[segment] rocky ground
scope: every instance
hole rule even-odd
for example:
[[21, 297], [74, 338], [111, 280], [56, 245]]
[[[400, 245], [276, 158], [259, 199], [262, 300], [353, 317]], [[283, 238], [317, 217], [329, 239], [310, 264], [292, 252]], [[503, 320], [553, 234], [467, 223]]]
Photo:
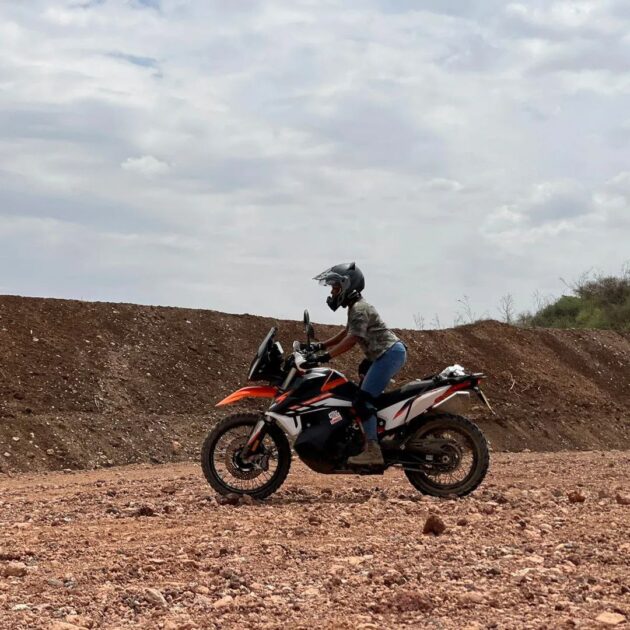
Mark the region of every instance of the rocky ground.
[[[630, 451], [609, 452], [493, 454], [490, 475], [470, 498], [442, 501], [417, 494], [397, 470], [380, 477], [318, 476], [296, 463], [283, 489], [261, 504], [219, 505], [195, 464], [139, 465], [97, 471], [0, 476], [0, 629], [141, 628], [179, 630], [199, 628], [445, 628], [630, 628]], [[430, 515], [436, 523], [435, 533], [422, 533]]]

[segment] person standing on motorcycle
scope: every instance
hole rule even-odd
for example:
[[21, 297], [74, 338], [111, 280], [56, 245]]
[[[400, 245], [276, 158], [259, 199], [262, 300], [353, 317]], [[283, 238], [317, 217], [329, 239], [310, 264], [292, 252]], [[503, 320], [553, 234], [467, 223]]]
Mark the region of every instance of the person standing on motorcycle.
[[364, 276], [358, 267], [353, 262], [334, 266], [315, 277], [321, 284], [331, 287], [331, 294], [327, 299], [328, 306], [334, 311], [341, 307], [348, 309], [348, 321], [345, 329], [333, 337], [315, 346], [315, 351], [322, 350], [328, 351], [315, 358], [319, 363], [325, 362], [350, 350], [358, 343], [363, 350], [368, 360], [372, 362], [360, 385], [365, 399], [359, 407], [363, 407], [360, 414], [366, 438], [366, 447], [360, 454], [348, 458], [348, 463], [355, 465], [378, 465], [384, 462], [377, 435], [377, 419], [372, 401], [382, 393], [392, 378], [400, 371], [406, 360], [406, 348], [396, 335], [387, 327], [374, 307], [363, 299], [361, 293], [365, 286]]

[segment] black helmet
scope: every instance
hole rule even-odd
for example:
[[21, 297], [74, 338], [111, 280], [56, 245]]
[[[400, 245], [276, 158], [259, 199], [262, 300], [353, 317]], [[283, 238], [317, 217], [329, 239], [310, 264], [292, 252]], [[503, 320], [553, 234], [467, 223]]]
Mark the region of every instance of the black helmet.
[[332, 286], [337, 284], [341, 286], [341, 291], [335, 296], [330, 295], [327, 299], [328, 306], [335, 312], [340, 306], [347, 307], [350, 302], [358, 298], [365, 286], [365, 282], [363, 274], [359, 268], [353, 262], [333, 266], [320, 274], [314, 278], [322, 285]]

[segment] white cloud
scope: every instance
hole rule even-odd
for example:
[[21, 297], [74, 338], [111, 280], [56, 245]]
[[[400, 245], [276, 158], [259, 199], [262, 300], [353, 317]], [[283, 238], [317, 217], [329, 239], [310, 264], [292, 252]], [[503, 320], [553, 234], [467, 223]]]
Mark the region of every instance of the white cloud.
[[630, 172], [624, 171], [611, 178], [602, 189], [595, 194], [595, 201], [612, 229], [620, 228], [627, 241], [630, 237]]
[[[565, 244], [557, 238], [570, 239], [585, 246], [584, 256], [588, 256], [594, 239], [606, 235], [614, 241], [616, 229], [623, 226], [630, 227], [630, 175], [623, 171], [592, 191], [571, 180], [545, 182], [534, 185], [528, 195], [515, 203], [499, 207], [486, 218], [483, 229], [487, 237], [499, 247], [509, 251], [529, 252], [535, 244], [544, 255], [555, 247], [561, 251]], [[623, 240], [628, 235], [623, 233], [618, 236]], [[621, 255], [626, 257], [625, 249]]]
[[124, 170], [142, 175], [148, 177], [153, 177], [167, 173], [170, 167], [167, 163], [158, 159], [151, 155], [145, 155], [137, 158], [128, 158], [121, 163], [121, 168]]
[[423, 182], [423, 186], [428, 189], [438, 191], [457, 192], [462, 189], [462, 185], [457, 181], [452, 179], [436, 177]]

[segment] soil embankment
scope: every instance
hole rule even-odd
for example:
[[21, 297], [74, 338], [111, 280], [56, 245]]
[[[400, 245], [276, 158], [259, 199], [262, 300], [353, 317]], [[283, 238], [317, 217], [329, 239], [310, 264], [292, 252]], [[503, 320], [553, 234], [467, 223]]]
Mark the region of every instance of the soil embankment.
[[[303, 339], [302, 323], [201, 310], [2, 296], [0, 309], [0, 471], [99, 467], [134, 462], [162, 462], [196, 457], [201, 440], [212, 422], [231, 411], [213, 407], [224, 395], [243, 385], [248, 365], [262, 337], [273, 324], [280, 326], [279, 339], [287, 349], [293, 339]], [[476, 405], [469, 414], [483, 427], [495, 450], [630, 449], [630, 335], [606, 331], [520, 329], [488, 320], [474, 325], [436, 331], [398, 331], [409, 347], [409, 359], [398, 383], [432, 373], [456, 362], [489, 375], [485, 390], [497, 410], [495, 418]], [[334, 362], [336, 367], [354, 377], [360, 356], [357, 350], [349, 358]], [[336, 327], [316, 326], [320, 339], [332, 333]]]

